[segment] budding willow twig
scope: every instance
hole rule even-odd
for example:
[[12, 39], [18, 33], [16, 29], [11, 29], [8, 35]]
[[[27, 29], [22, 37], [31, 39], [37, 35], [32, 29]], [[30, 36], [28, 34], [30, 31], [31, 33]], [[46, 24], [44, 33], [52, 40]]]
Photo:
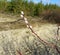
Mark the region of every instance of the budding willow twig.
[[26, 25], [31, 31], [42, 43], [54, 48], [54, 50], [55, 48], [60, 55], [60, 50], [58, 50], [58, 47], [53, 43], [49, 43], [40, 38], [41, 37], [37, 35], [35, 31], [34, 33], [34, 30], [33, 30], [31, 25], [29, 23], [27, 19], [27, 18], [24, 17], [24, 13], [25, 12], [21, 11], [21, 18], [25, 21]]

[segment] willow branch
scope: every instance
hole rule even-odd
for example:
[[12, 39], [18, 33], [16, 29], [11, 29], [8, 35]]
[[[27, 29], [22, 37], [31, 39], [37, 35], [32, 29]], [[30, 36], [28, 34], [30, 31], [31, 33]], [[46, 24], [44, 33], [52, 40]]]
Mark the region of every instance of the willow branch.
[[21, 55], [23, 54], [21, 52], [17, 50], [18, 54]]
[[25, 12], [21, 11], [21, 18], [24, 20], [26, 25], [31, 31], [42, 43], [47, 45], [57, 50], [57, 51], [60, 55], [60, 50], [58, 50], [58, 48], [55, 44], [51, 43], [49, 43], [40, 38], [40, 36], [36, 34], [37, 33], [33, 31], [35, 30], [33, 30], [31, 25], [29, 23], [27, 19], [27, 18], [24, 17], [24, 13]]

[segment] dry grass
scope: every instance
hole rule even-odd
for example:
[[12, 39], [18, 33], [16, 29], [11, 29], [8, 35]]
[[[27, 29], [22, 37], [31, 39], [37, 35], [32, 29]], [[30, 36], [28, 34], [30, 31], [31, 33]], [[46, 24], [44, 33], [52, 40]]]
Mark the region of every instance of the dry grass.
[[[35, 37], [33, 35], [28, 28], [27, 29], [23, 21], [21, 21], [14, 23], [11, 24], [10, 22], [12, 21], [12, 18], [9, 17], [8, 19], [8, 17], [4, 18], [6, 17], [2, 18], [4, 17], [0, 18], [1, 19], [2, 19], [0, 22], [0, 48], [1, 52], [0, 50], [0, 55], [15, 55], [19, 54], [15, 51], [18, 49], [20, 49], [20, 52], [21, 50], [24, 55], [24, 48], [21, 47], [25, 45], [23, 43], [25, 42], [23, 40], [25, 39], [22, 39], [26, 37], [29, 38], [29, 43], [31, 44], [33, 41]], [[31, 16], [31, 19], [28, 19], [31, 24], [32, 25], [34, 30], [40, 37], [41, 38], [48, 41], [52, 42], [52, 39], [56, 40], [56, 36], [55, 38], [56, 34], [57, 28], [56, 24], [52, 24], [48, 23], [44, 22], [46, 23], [40, 22], [40, 18], [38, 21], [35, 17], [33, 20]], [[17, 19], [13, 19], [13, 21], [15, 20]], [[60, 35], [60, 34], [59, 33], [59, 35]]]

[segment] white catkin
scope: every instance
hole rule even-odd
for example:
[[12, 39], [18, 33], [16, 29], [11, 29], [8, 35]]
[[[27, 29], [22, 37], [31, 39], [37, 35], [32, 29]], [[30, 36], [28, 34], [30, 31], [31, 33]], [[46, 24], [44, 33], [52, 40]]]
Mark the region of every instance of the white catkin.
[[27, 21], [27, 18], [24, 18], [25, 21]]
[[30, 27], [31, 28], [32, 28], [31, 24]]
[[27, 27], [28, 28], [29, 28], [28, 24]]
[[21, 14], [24, 15], [24, 13], [25, 12], [21, 11]]
[[28, 24], [28, 21], [26, 19], [25, 23]]
[[22, 18], [25, 16], [21, 15], [21, 19]]

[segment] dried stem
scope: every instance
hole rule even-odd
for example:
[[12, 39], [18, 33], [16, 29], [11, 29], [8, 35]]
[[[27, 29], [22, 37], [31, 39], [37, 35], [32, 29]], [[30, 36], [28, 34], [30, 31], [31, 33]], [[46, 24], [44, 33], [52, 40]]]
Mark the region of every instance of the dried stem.
[[25, 22], [27, 26], [31, 31], [42, 43], [54, 48], [54, 50], [55, 48], [60, 55], [60, 50], [58, 50], [58, 47], [53, 43], [49, 43], [40, 38], [41, 37], [37, 35], [32, 28], [31, 24], [30, 26], [28, 21], [27, 18], [24, 17], [24, 14], [22, 10], [21, 14], [21, 18], [24, 19]]
[[22, 53], [21, 52], [17, 50], [17, 52], [20, 54], [18, 55], [22, 55]]

